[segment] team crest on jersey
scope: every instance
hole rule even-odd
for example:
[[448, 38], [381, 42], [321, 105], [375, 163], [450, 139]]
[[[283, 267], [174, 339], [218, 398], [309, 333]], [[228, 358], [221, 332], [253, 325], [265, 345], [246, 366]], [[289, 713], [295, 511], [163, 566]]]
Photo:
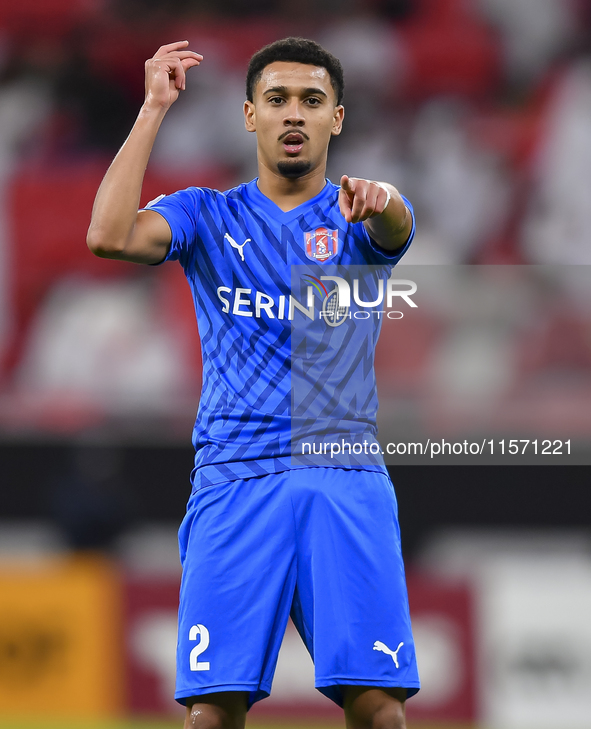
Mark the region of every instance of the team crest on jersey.
[[319, 227], [314, 231], [305, 233], [306, 254], [308, 258], [323, 263], [334, 257], [338, 252], [338, 230], [329, 230], [324, 227]]

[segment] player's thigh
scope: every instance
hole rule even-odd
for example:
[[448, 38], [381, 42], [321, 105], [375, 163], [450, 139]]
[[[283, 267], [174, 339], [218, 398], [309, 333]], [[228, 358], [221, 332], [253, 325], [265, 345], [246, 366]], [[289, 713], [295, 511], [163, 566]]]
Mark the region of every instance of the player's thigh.
[[184, 729], [244, 729], [246, 719], [248, 696], [248, 692], [219, 692], [201, 696], [190, 697], [187, 701]]
[[343, 686], [344, 709], [347, 729], [405, 729], [405, 711], [406, 689], [393, 687], [389, 688], [384, 687], [380, 688], [363, 686]]

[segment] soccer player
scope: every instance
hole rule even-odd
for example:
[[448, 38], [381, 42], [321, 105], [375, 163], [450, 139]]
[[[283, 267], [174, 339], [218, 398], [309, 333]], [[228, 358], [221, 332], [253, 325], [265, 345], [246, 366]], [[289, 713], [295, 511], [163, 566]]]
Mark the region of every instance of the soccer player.
[[[415, 232], [411, 205], [392, 185], [343, 175], [338, 186], [324, 179], [330, 137], [340, 134], [344, 118], [342, 69], [339, 61], [311, 40], [288, 38], [261, 49], [251, 59], [246, 79], [245, 126], [257, 136], [259, 178], [225, 192], [196, 187], [160, 197], [138, 212], [143, 176], [158, 129], [168, 109], [185, 87], [187, 70], [204, 60], [183, 41], [162, 46], [146, 64], [146, 97], [137, 121], [98, 189], [87, 240], [90, 250], [98, 256], [147, 264], [180, 260], [194, 296], [203, 353], [203, 387], [193, 438], [196, 451], [191, 494], [179, 536], [183, 574], [180, 595], [176, 699], [187, 707], [185, 728], [238, 729], [244, 726], [248, 707], [269, 694], [277, 656], [289, 614], [314, 660], [316, 688], [344, 708], [348, 728], [400, 729], [405, 726], [404, 703], [419, 687], [399, 537], [396, 498], [383, 461], [315, 463], [292, 457], [291, 377], [290, 342], [296, 312], [290, 297], [290, 273], [294, 265], [376, 266], [389, 271], [405, 252]], [[377, 404], [372, 351], [347, 352], [345, 378], [328, 384], [331, 413], [306, 421], [312, 431], [374, 442]]]

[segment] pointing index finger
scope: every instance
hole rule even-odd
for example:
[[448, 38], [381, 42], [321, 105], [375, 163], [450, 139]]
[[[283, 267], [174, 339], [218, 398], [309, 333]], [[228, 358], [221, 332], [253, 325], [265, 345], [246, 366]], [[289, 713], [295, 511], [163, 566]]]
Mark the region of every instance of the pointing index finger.
[[343, 175], [341, 179], [341, 185], [342, 189], [346, 192], [354, 192], [353, 187], [350, 179], [347, 175]]
[[342, 194], [339, 193], [338, 200], [341, 213], [347, 222], [351, 222], [351, 198], [352, 194], [347, 191], [346, 187], [349, 183], [348, 177], [344, 175], [341, 179], [341, 190]]

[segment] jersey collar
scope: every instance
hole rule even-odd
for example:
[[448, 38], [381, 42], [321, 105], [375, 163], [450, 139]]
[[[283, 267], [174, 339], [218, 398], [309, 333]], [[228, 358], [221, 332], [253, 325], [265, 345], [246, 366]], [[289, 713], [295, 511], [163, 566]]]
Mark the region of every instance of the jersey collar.
[[282, 211], [280, 207], [269, 198], [262, 193], [258, 187], [258, 177], [246, 185], [247, 195], [252, 203], [261, 208], [269, 215], [283, 223], [288, 223], [293, 220], [304, 214], [314, 206], [320, 203], [331, 195], [334, 189], [329, 180], [325, 180], [325, 185], [321, 191], [315, 196], [289, 211]]

